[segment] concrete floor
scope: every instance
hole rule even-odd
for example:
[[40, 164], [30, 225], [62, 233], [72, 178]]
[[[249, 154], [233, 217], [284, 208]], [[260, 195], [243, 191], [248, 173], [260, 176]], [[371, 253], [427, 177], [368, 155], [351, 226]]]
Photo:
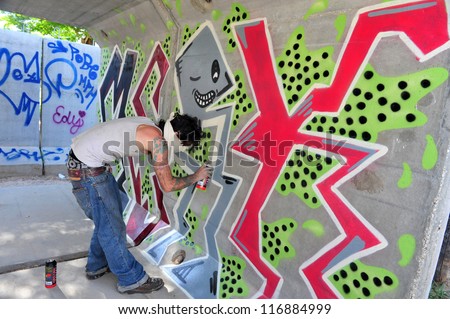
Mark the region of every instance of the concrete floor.
[[[130, 299], [149, 298], [153, 299], [176, 298], [186, 298], [185, 294], [172, 284], [157, 267], [150, 264], [137, 246], [130, 250], [144, 266], [149, 275], [163, 277], [166, 285], [160, 290], [147, 295], [141, 294], [128, 295], [119, 293], [116, 289], [116, 277], [110, 273], [92, 282], [85, 278], [84, 269], [87, 251], [93, 226], [92, 222], [87, 218], [77, 204], [71, 192], [71, 185], [66, 179], [52, 178], [20, 178], [0, 179], [0, 299], [33, 299], [37, 298], [64, 299]], [[49, 289], [44, 287], [44, 262], [48, 259], [59, 260], [57, 267], [57, 287]]]

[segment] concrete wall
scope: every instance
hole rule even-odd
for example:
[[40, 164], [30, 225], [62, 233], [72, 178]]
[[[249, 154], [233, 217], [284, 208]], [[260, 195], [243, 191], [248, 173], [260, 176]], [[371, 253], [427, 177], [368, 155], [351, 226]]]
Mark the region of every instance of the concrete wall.
[[0, 124], [0, 176], [39, 175], [44, 171], [48, 174], [64, 171], [63, 167], [67, 159], [67, 154], [72, 137], [98, 122], [98, 113], [97, 84], [99, 78], [100, 60], [100, 48], [92, 46], [46, 38], [19, 32], [0, 30]]
[[[132, 200], [124, 213], [130, 238], [140, 245], [149, 262], [161, 268], [191, 298], [427, 298], [448, 217], [448, 69], [449, 61], [448, 8], [444, 0], [406, 1], [277, 1], [262, 0], [224, 1], [145, 1], [97, 24], [91, 31], [103, 49], [99, 100], [102, 120], [133, 115], [148, 116], [156, 121], [176, 110], [198, 116], [202, 121], [206, 135], [199, 150], [179, 154], [172, 173], [182, 176], [191, 172], [207, 158], [214, 160], [215, 170], [206, 192], [191, 188], [163, 196], [152, 170], [132, 160], [116, 168], [117, 179]], [[177, 249], [186, 249], [187, 259], [180, 265], [171, 264], [171, 257]]]

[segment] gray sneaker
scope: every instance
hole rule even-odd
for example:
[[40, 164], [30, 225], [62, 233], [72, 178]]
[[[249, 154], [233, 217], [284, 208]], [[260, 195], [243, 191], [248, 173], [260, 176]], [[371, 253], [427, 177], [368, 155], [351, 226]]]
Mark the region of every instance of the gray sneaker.
[[145, 293], [150, 293], [157, 290], [161, 289], [164, 285], [164, 281], [160, 278], [155, 278], [149, 277], [145, 283], [138, 287], [130, 290], [129, 290], [122, 292], [128, 294], [140, 293], [147, 294]]

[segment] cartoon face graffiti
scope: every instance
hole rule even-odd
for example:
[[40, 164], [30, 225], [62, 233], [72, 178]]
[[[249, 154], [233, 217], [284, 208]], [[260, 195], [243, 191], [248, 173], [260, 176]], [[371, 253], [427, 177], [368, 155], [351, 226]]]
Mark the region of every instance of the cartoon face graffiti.
[[228, 70], [210, 27], [206, 26], [200, 31], [177, 59], [175, 64], [181, 102], [185, 109], [194, 105], [201, 108], [205, 108], [211, 105], [225, 92], [233, 85]]

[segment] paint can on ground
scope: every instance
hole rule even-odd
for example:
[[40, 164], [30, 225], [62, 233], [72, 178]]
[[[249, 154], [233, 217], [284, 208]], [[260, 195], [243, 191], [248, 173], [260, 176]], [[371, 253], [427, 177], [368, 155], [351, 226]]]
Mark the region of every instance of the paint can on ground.
[[56, 286], [56, 278], [57, 268], [57, 264], [56, 260], [47, 260], [45, 264], [45, 287], [48, 288], [52, 288]]

